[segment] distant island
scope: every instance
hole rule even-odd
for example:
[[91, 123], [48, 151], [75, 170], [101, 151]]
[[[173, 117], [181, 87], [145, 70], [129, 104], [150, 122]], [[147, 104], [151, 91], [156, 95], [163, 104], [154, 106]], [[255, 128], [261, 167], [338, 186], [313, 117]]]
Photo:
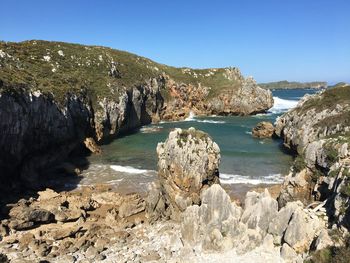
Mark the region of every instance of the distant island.
[[315, 89], [320, 89], [327, 88], [327, 82], [291, 82], [284, 80], [285, 81], [271, 82], [267, 83], [263, 83], [257, 84], [261, 87], [265, 89], [304, 89], [308, 88]]

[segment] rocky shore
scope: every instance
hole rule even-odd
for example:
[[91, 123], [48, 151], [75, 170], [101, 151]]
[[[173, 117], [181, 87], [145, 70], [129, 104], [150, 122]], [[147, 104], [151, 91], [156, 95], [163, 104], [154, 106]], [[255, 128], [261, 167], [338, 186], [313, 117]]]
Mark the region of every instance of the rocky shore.
[[188, 130], [176, 129], [170, 133], [168, 139], [157, 147], [159, 169], [158, 173], [159, 181], [152, 186], [145, 200], [136, 194], [123, 196], [104, 187], [93, 187], [67, 192], [58, 193], [49, 189], [39, 192], [36, 198], [23, 199], [16, 203], [7, 205], [8, 218], [1, 221], [1, 251], [13, 262], [31, 262], [41, 260], [52, 262], [214, 262], [219, 261], [226, 262], [301, 262], [308, 254], [312, 244], [316, 244], [314, 249], [319, 249], [329, 245], [331, 241], [326, 231], [328, 224], [326, 213], [322, 206], [306, 207], [301, 201], [290, 202], [282, 208], [278, 208], [278, 202], [265, 190], [261, 193], [247, 192], [243, 206], [236, 205], [220, 185], [219, 178], [220, 149], [207, 134], [192, 128]]

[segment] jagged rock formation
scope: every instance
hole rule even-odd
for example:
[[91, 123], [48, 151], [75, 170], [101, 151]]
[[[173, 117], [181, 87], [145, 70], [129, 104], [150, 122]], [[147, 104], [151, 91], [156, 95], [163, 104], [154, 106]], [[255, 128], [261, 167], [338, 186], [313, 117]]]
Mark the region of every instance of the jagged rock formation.
[[[200, 203], [200, 195], [203, 189], [206, 187], [219, 182], [219, 176], [220, 150], [218, 146], [206, 133], [191, 128], [187, 130], [176, 129], [170, 133], [168, 139], [163, 143], [159, 143], [157, 147], [158, 163], [158, 173], [160, 185], [160, 194], [152, 194], [153, 199], [150, 211], [154, 210], [159, 202], [164, 203], [164, 207], [167, 211], [167, 214], [174, 218], [179, 218], [179, 212], [183, 212], [190, 205]], [[156, 199], [161, 197], [162, 201]]]
[[170, 94], [175, 99], [167, 104], [163, 118], [166, 119], [180, 119], [188, 115], [190, 111], [194, 112], [197, 115], [249, 115], [264, 112], [273, 106], [273, 100], [271, 92], [260, 88], [252, 77], [243, 78], [240, 72], [237, 68], [228, 68], [226, 69], [209, 69], [209, 75], [218, 75], [221, 71], [225, 79], [225, 80], [231, 82], [231, 87], [224, 87], [220, 90], [204, 86], [200, 82], [198, 86], [190, 84], [189, 85], [170, 82]]
[[312, 96], [305, 96], [298, 104], [295, 108], [289, 111], [277, 119], [276, 124], [276, 134], [283, 138], [286, 147], [296, 150], [301, 155], [304, 151], [306, 146], [310, 143], [319, 139], [338, 134], [343, 134], [350, 131], [349, 122], [350, 89], [348, 85], [343, 87], [333, 88]]
[[263, 121], [257, 124], [252, 130], [252, 135], [253, 137], [262, 138], [271, 138], [274, 134], [275, 129], [272, 123]]
[[[291, 171], [284, 181], [278, 200], [280, 208], [292, 201], [299, 200], [310, 207], [320, 211], [333, 229], [339, 231], [335, 238], [342, 241], [350, 229], [350, 190], [350, 156], [349, 152], [350, 110], [350, 86], [341, 85], [312, 96], [304, 97], [297, 107], [283, 115], [276, 121], [276, 133], [283, 138], [285, 146], [293, 150], [298, 154]], [[323, 231], [321, 236], [323, 241], [317, 240], [316, 245], [319, 249], [338, 243], [328, 237], [328, 233]], [[299, 215], [296, 220], [304, 220]], [[302, 233], [306, 239], [308, 233]], [[297, 244], [296, 250], [300, 249]]]
[[52, 167], [82, 145], [86, 138], [91, 138], [99, 143], [146, 124], [164, 119], [170, 120], [184, 118], [192, 111], [198, 114], [232, 114], [243, 115], [267, 111], [273, 104], [271, 92], [260, 89], [251, 78], [244, 79], [237, 68], [209, 69], [197, 70], [186, 68], [173, 68], [129, 53], [102, 47], [78, 45], [58, 42], [36, 41], [27, 41], [19, 43], [0, 42], [0, 127], [2, 134], [0, 141], [0, 168], [2, 172], [0, 176], [1, 185], [9, 185], [9, 178], [14, 182], [22, 181], [24, 186], [36, 186], [47, 167]]

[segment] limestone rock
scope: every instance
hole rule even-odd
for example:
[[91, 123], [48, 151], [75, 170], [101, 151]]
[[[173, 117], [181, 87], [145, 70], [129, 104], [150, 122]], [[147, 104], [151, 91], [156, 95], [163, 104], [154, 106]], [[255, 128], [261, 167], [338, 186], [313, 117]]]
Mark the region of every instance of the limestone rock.
[[214, 184], [204, 191], [201, 196], [201, 206], [196, 205], [188, 207], [182, 215], [181, 231], [184, 241], [192, 246], [199, 243], [207, 250], [226, 250], [233, 247], [233, 239], [237, 237], [239, 222], [242, 213], [241, 208], [232, 203], [228, 195], [220, 185]]
[[335, 100], [330, 107], [322, 107], [322, 101], [333, 100], [344, 97], [340, 95], [346, 88], [339, 88], [337, 89], [330, 89], [318, 94], [304, 96], [297, 106], [297, 107], [284, 114], [276, 120], [276, 134], [283, 138], [285, 146], [294, 150], [297, 150], [299, 154], [302, 154], [309, 143], [330, 135], [338, 133], [346, 133], [350, 128], [346, 121], [336, 122], [331, 122], [332, 119], [341, 119], [340, 116], [346, 116], [349, 112], [349, 108], [346, 100], [342, 101], [338, 104]]
[[286, 230], [283, 238], [286, 243], [298, 253], [303, 253], [308, 251], [312, 242], [322, 229], [323, 226], [321, 221], [319, 220], [317, 216], [311, 216], [299, 207], [293, 214], [291, 219]]
[[286, 206], [280, 209], [277, 214], [272, 220], [269, 225], [268, 229], [268, 233], [272, 234], [274, 238], [274, 243], [278, 245], [280, 245], [285, 231], [288, 226], [288, 225], [293, 214], [298, 208], [302, 208], [303, 206], [301, 202], [297, 201], [298, 202], [288, 202]]
[[201, 191], [206, 187], [219, 182], [219, 176], [220, 150], [218, 146], [206, 133], [191, 128], [187, 130], [176, 129], [170, 133], [168, 139], [163, 143], [159, 143], [157, 147], [158, 161], [158, 174], [160, 181], [160, 190], [166, 204], [170, 210], [173, 218], [179, 218], [178, 213], [184, 211], [189, 206], [193, 204], [199, 204]]
[[293, 248], [291, 248], [288, 244], [284, 243], [281, 249], [281, 255], [284, 260], [288, 263], [297, 263], [302, 262], [301, 258], [298, 257], [298, 255]]
[[253, 229], [259, 228], [263, 231], [267, 231], [269, 226], [270, 222], [276, 217], [278, 209], [278, 205], [277, 201], [270, 196], [269, 192], [265, 188], [265, 192], [260, 194], [255, 201], [255, 202], [246, 207], [243, 213], [242, 218], [242, 222], [247, 224], [248, 228]]
[[182, 237], [185, 241], [186, 242], [193, 246], [194, 245], [198, 242], [201, 234], [200, 231], [200, 218], [199, 211], [200, 209], [198, 205], [192, 205], [194, 206], [189, 206], [185, 211], [182, 216], [181, 225], [181, 229]]
[[258, 123], [252, 130], [252, 133], [253, 137], [264, 138], [270, 138], [273, 136], [275, 128], [274, 127], [272, 123], [263, 121], [263, 122]]
[[334, 243], [329, 235], [327, 230], [326, 229], [322, 229], [319, 235], [316, 240], [314, 245], [316, 250], [325, 249], [323, 248], [329, 247], [334, 245]]
[[149, 189], [148, 194], [145, 201], [146, 201], [146, 215], [150, 222], [153, 222], [157, 220], [161, 217], [170, 217], [170, 215], [166, 213], [165, 201], [162, 195], [159, 184], [153, 183], [152, 183]]
[[313, 190], [308, 182], [310, 179], [312, 174], [309, 169], [304, 169], [294, 175], [291, 171], [285, 178], [279, 195], [277, 200], [280, 208], [284, 206], [289, 202], [300, 200], [304, 205], [308, 205], [312, 197], [312, 190]]

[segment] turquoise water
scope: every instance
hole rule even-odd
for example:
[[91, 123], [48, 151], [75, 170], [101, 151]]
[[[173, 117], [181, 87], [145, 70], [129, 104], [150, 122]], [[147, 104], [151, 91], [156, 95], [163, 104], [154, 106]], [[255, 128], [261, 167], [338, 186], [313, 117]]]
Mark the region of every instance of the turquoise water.
[[157, 167], [156, 144], [166, 139], [170, 131], [176, 128], [185, 128], [194, 127], [208, 133], [219, 146], [221, 151], [221, 159], [220, 172], [221, 182], [225, 184], [247, 183], [252, 184], [281, 182], [283, 176], [287, 174], [293, 158], [282, 151], [281, 140], [265, 139], [256, 139], [251, 136], [251, 130], [259, 121], [267, 121], [274, 122], [278, 116], [289, 108], [294, 107], [299, 99], [306, 93], [314, 93], [314, 90], [273, 90], [275, 104], [269, 113], [246, 117], [193, 117], [181, 122], [162, 123], [145, 126], [134, 133], [120, 138], [102, 147], [103, 154], [99, 156], [94, 155], [89, 157], [90, 167], [83, 173], [84, 177], [81, 183], [101, 183], [122, 184], [129, 187], [139, 186], [143, 187], [155, 179]]

